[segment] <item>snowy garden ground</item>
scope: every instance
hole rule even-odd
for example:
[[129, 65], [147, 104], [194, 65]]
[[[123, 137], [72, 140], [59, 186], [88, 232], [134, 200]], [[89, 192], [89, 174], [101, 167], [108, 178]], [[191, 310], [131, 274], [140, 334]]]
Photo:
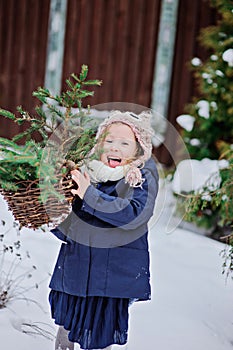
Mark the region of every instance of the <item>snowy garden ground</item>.
[[[130, 309], [129, 341], [126, 347], [114, 346], [114, 350], [120, 349], [135, 350], [178, 350], [182, 349], [193, 350], [228, 350], [233, 349], [233, 281], [222, 274], [222, 266], [223, 260], [219, 253], [224, 249], [224, 244], [186, 230], [176, 227], [177, 223], [172, 219], [172, 202], [165, 188], [162, 188], [156, 207], [155, 214], [150, 223], [151, 278], [152, 290], [152, 301], [136, 303]], [[24, 288], [17, 291], [23, 293], [20, 299], [12, 300], [6, 308], [0, 309], [0, 341], [2, 350], [54, 350], [53, 344], [56, 327], [50, 317], [48, 301], [48, 283], [54, 266], [60, 243], [49, 231], [45, 232], [23, 229], [18, 237], [15, 229], [11, 229], [6, 236], [5, 243], [20, 240], [22, 245], [20, 251], [29, 252], [30, 257], [24, 257], [11, 273], [11, 277], [17, 281], [17, 276], [22, 275], [20, 286]], [[13, 220], [2, 197], [0, 197], [0, 220], [6, 220], [6, 227], [11, 227]], [[4, 262], [0, 260], [1, 277], [0, 285], [4, 277], [4, 272], [9, 274], [10, 263], [13, 258], [13, 253], [6, 253]], [[79, 349], [77, 344], [75, 350]], [[37, 269], [32, 268], [33, 264]]]

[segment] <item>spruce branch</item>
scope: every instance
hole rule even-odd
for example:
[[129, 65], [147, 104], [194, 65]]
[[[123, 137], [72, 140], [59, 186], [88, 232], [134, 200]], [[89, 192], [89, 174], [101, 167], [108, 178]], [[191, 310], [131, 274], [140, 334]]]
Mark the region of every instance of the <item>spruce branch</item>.
[[[100, 86], [103, 82], [99, 80], [87, 80], [88, 68], [86, 65], [82, 65], [80, 75], [72, 73], [70, 77], [66, 82], [68, 89], [59, 95], [53, 95], [47, 88], [39, 87], [32, 95], [38, 99], [40, 104], [35, 107], [35, 114], [31, 114], [25, 110], [21, 105], [17, 107], [17, 115], [0, 108], [0, 115], [4, 117], [12, 120], [19, 125], [24, 125], [24, 131], [18, 133], [11, 140], [0, 138], [0, 154], [1, 158], [0, 175], [1, 187], [5, 189], [15, 191], [18, 187], [18, 181], [23, 181], [27, 179], [33, 181], [38, 181], [41, 176], [46, 177], [50, 177], [52, 183], [55, 183], [57, 175], [60, 171], [60, 176], [64, 176], [64, 169], [61, 164], [71, 160], [77, 164], [81, 164], [90, 151], [94, 144], [95, 128], [90, 126], [91, 122], [89, 115], [89, 108], [83, 109], [83, 101], [86, 97], [93, 96], [94, 92], [87, 89], [90, 86]], [[32, 137], [38, 132], [41, 136], [41, 140], [36, 143]], [[25, 140], [23, 145], [16, 144], [20, 140]], [[44, 151], [49, 148], [49, 151], [45, 157]]]
[[16, 118], [15, 114], [11, 113], [11, 112], [4, 109], [0, 108], [0, 115], [1, 115], [7, 118], [11, 119], [15, 121], [16, 119]]

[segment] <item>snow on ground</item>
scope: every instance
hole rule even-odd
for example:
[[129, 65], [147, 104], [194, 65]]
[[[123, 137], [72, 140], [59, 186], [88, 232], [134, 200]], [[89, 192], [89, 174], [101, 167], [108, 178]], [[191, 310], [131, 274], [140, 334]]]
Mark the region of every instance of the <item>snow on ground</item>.
[[[151, 231], [150, 236], [152, 301], [136, 303], [130, 307], [129, 341], [126, 347], [114, 346], [113, 349], [142, 350], [178, 350], [182, 349], [193, 350], [233, 350], [233, 282], [222, 275], [222, 258], [220, 254], [224, 247], [221, 243], [180, 228], [176, 228], [171, 219], [172, 203], [164, 194], [164, 188], [160, 193], [154, 217], [150, 223]], [[47, 300], [49, 291], [48, 284], [56, 259], [60, 245], [59, 241], [48, 232], [35, 231], [24, 229], [21, 232], [19, 237], [13, 228], [7, 235], [7, 239], [12, 242], [20, 239], [22, 243], [22, 250], [29, 251], [30, 258], [24, 258], [13, 273], [13, 278], [20, 274], [26, 275], [34, 264], [37, 270], [33, 269], [31, 278], [25, 277], [20, 284], [29, 291], [23, 290], [23, 300], [12, 301], [6, 308], [0, 310], [0, 341], [2, 350], [54, 350], [54, 338], [56, 331], [56, 327], [50, 317], [49, 305]], [[6, 220], [9, 228], [13, 221], [11, 214], [7, 210], [6, 204], [0, 196], [0, 220]], [[10, 261], [6, 261], [0, 265], [1, 276], [3, 270], [8, 271]], [[13, 257], [8, 253], [8, 260]], [[80, 349], [76, 343], [75, 350]], [[36, 289], [35, 283], [39, 285]]]

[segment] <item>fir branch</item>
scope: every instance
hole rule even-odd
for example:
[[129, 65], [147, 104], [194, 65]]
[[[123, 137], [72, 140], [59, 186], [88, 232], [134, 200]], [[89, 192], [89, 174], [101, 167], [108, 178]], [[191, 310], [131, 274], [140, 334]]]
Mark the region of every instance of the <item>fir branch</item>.
[[4, 116], [5, 117], [15, 121], [16, 119], [16, 118], [15, 114], [11, 113], [11, 112], [4, 109], [1, 109], [0, 107], [0, 115]]
[[40, 87], [39, 88], [31, 94], [44, 104], [48, 103], [47, 102], [47, 99], [50, 98], [50, 91], [47, 89]]
[[81, 84], [85, 85], [92, 86], [90, 85], [101, 86], [102, 85], [102, 81], [98, 80], [91, 80], [87, 81], [85, 83], [85, 81]]
[[[93, 91], [88, 90], [89, 86], [100, 86], [103, 82], [99, 80], [87, 80], [88, 66], [82, 65], [80, 75], [71, 74], [70, 78], [66, 80], [67, 90], [58, 95], [54, 95], [46, 88], [40, 87], [32, 93], [34, 97], [38, 99], [41, 105], [35, 107], [35, 115], [30, 114], [21, 106], [17, 107], [17, 115], [5, 110], [0, 109], [0, 115], [8, 118], [20, 125], [24, 125], [24, 130], [15, 135], [11, 140], [0, 138], [0, 149], [2, 161], [0, 167], [0, 180], [1, 188], [7, 191], [17, 192], [21, 185], [21, 181], [29, 180], [33, 185], [42, 189], [41, 202], [48, 200], [51, 196], [61, 200], [61, 194], [56, 190], [56, 186], [68, 169], [64, 170], [67, 163], [72, 160], [76, 165], [81, 164], [88, 155], [95, 143], [95, 137], [96, 127], [90, 128], [91, 120], [89, 113], [89, 109], [84, 111], [82, 105], [83, 99], [94, 95]], [[41, 134], [41, 140], [37, 142], [32, 141], [35, 133]], [[16, 144], [19, 140], [23, 141], [23, 145]]]

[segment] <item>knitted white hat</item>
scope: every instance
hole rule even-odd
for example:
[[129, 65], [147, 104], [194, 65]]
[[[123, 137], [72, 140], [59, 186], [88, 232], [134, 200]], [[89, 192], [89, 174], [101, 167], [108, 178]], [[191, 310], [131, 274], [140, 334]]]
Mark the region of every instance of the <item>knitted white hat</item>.
[[122, 123], [127, 125], [131, 128], [135, 135], [136, 139], [139, 143], [144, 153], [135, 160], [130, 163], [130, 167], [125, 176], [125, 180], [130, 186], [134, 187], [138, 187], [142, 185], [143, 181], [142, 176], [140, 170], [144, 165], [145, 161], [146, 161], [151, 157], [152, 151], [152, 143], [151, 139], [154, 133], [150, 123], [151, 117], [151, 112], [144, 111], [137, 115], [131, 112], [122, 112], [117, 110], [111, 112], [107, 118], [99, 125], [98, 130], [96, 136], [97, 141], [99, 140], [109, 126], [114, 123]]

